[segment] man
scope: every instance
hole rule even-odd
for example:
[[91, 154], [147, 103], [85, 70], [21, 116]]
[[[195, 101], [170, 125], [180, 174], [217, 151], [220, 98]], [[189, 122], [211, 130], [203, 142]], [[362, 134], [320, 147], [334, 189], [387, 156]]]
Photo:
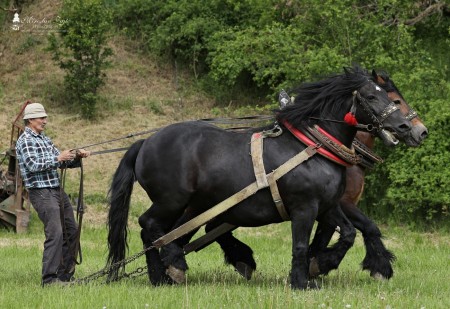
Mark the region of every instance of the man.
[[57, 284], [62, 285], [71, 280], [75, 270], [75, 255], [77, 236], [77, 224], [75, 220], [72, 206], [67, 195], [60, 187], [60, 181], [57, 168], [71, 168], [80, 166], [80, 158], [88, 157], [90, 153], [82, 149], [78, 150], [67, 150], [60, 152], [53, 143], [44, 133], [47, 122], [47, 115], [43, 106], [39, 103], [31, 103], [26, 106], [24, 113], [25, 130], [18, 139], [16, 145], [16, 152], [20, 170], [26, 188], [29, 194], [30, 201], [44, 225], [45, 238], [42, 265], [42, 285]]

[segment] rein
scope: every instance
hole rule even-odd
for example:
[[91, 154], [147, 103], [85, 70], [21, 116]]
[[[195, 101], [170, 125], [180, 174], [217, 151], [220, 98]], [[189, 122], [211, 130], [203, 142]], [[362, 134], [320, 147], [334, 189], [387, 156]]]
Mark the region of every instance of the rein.
[[[76, 219], [78, 224], [78, 227], [76, 237], [75, 247], [70, 248], [75, 264], [80, 265], [83, 259], [82, 257], [81, 242], [80, 242], [82, 226], [84, 211], [84, 175], [83, 162], [80, 156], [80, 178], [79, 191], [77, 203]], [[62, 191], [65, 186], [66, 168], [61, 170], [61, 180], [62, 178], [60, 197], [60, 208], [62, 221], [63, 231], [65, 236], [67, 240], [67, 232], [65, 228], [64, 219], [64, 215], [61, 202], [62, 196]], [[77, 257], [79, 257], [79, 262], [77, 258]]]
[[[232, 125], [241, 124], [245, 124], [251, 122], [265, 121], [274, 119], [274, 116], [264, 115], [255, 115], [251, 116], [247, 116], [231, 118], [205, 118], [194, 120], [195, 121], [201, 121], [210, 123], [221, 124], [234, 124]], [[157, 132], [166, 127], [164, 126], [135, 133], [131, 133], [121, 137], [108, 140], [100, 142], [77, 147], [75, 149], [81, 149], [89, 148], [95, 146], [106, 144], [138, 136]], [[115, 149], [91, 152], [91, 155], [95, 155], [113, 152], [127, 150], [128, 147], [124, 148], [117, 148]], [[228, 130], [236, 131], [243, 130], [249, 127], [237, 127], [235, 128], [229, 128]]]

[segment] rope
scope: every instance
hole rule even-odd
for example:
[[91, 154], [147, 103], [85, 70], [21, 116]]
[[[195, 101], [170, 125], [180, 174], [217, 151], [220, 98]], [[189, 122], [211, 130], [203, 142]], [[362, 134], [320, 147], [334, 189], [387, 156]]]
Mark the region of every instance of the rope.
[[77, 149], [84, 149], [99, 145], [110, 143], [112, 142], [121, 140], [133, 137], [150, 133], [154, 133], [160, 130], [165, 127], [159, 127], [161, 128], [157, 128], [144, 131], [135, 133], [131, 133], [127, 135], [122, 137], [116, 138], [109, 140], [91, 144], [75, 148]]
[[[232, 118], [204, 118], [193, 121], [201, 121], [210, 123], [223, 124], [242, 124], [250, 122], [273, 120], [274, 118], [273, 116], [265, 115], [256, 115], [252, 116], [248, 116]], [[131, 133], [124, 136], [104, 141], [100, 142], [77, 147], [75, 148], [78, 149], [82, 148], [84, 149], [121, 140], [147, 134], [154, 133], [164, 128], [165, 126], [156, 128], [134, 133]], [[236, 128], [229, 128], [228, 130], [238, 131], [239, 130], [243, 130], [250, 127], [238, 127]], [[100, 154], [100, 152], [95, 152], [95, 154]], [[125, 150], [128, 148], [120, 149], [121, 150]], [[106, 153], [105, 151], [101, 153]]]

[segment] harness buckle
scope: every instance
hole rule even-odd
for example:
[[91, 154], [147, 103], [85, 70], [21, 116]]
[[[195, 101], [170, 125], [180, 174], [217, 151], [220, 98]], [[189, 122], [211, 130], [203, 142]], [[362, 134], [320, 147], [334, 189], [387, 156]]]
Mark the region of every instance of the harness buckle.
[[261, 133], [263, 137], [276, 137], [280, 136], [283, 132], [282, 128], [276, 123], [272, 129], [268, 130], [262, 131], [262, 133]]

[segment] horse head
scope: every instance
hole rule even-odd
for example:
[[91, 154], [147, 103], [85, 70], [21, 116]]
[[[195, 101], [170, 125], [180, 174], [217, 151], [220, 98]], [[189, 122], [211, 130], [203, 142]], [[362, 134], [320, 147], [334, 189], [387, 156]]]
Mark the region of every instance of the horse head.
[[[357, 128], [369, 131], [373, 130], [375, 134], [383, 140], [386, 145], [396, 145], [398, 141], [396, 137], [403, 139], [411, 132], [411, 123], [404, 117], [399, 108], [389, 97], [386, 91], [369, 79], [367, 79], [367, 82], [354, 91], [354, 100], [349, 112], [345, 115], [344, 120], [350, 125], [355, 125]], [[346, 75], [359, 74], [367, 74], [367, 72], [357, 66], [352, 69], [344, 68]], [[366, 125], [355, 124], [358, 122], [366, 123]]]
[[344, 144], [350, 145], [358, 129], [374, 132], [387, 144], [394, 145], [398, 142], [394, 135], [402, 138], [411, 132], [411, 123], [404, 117], [395, 103], [391, 102], [386, 91], [369, 79], [367, 71], [357, 66], [352, 68], [344, 68], [344, 74], [335, 75], [321, 81], [312, 83], [305, 83], [293, 90], [295, 94], [294, 103], [280, 110], [277, 116], [278, 120], [286, 121], [296, 127], [301, 127], [304, 122], [316, 121]]
[[396, 104], [399, 108], [401, 112], [406, 118], [407, 120], [411, 122], [412, 128], [408, 135], [403, 136], [403, 140], [407, 146], [414, 147], [419, 146], [422, 142], [428, 135], [428, 131], [426, 127], [422, 122], [418, 116], [415, 110], [412, 109], [406, 101], [394, 83], [385, 72], [379, 74], [374, 70], [372, 70], [372, 77], [375, 82], [387, 92], [390, 100]]

